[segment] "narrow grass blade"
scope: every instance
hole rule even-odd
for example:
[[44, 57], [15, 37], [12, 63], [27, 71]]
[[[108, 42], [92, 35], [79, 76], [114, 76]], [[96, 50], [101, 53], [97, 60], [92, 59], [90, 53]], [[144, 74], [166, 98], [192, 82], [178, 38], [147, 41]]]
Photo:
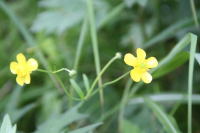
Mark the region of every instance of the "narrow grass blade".
[[188, 83], [188, 133], [192, 133], [192, 99], [193, 83], [192, 85], [193, 81], [193, 77], [194, 65], [195, 55], [197, 40], [197, 36], [193, 34], [190, 34], [191, 45], [190, 46], [190, 53], [189, 68]]
[[173, 35], [175, 35], [173, 34], [178, 32], [176, 31], [178, 31], [186, 26], [191, 25], [192, 25], [193, 21], [193, 19], [191, 18], [187, 19], [189, 18], [182, 20], [172, 25], [167, 28], [151, 39], [144, 44], [144, 49], [146, 49], [156, 44], [161, 41], [165, 40], [169, 38]]
[[194, 0], [190, 0], [190, 4], [192, 11], [193, 16], [196, 27], [199, 28], [199, 24], [197, 15], [195, 5]]
[[[95, 22], [94, 9], [93, 4], [93, 0], [87, 0], [87, 6], [89, 19], [90, 27], [90, 33], [92, 41], [93, 50], [95, 63], [96, 73], [97, 76], [100, 73], [101, 69], [100, 60], [98, 46], [97, 34]], [[101, 76], [98, 81], [98, 85], [100, 88], [99, 95], [100, 93], [100, 101], [102, 109], [103, 110], [104, 99], [102, 85], [102, 81]]]
[[83, 78], [85, 89], [86, 87], [87, 92], [89, 92], [90, 85], [89, 80], [86, 74], [83, 74]]
[[74, 70], [77, 70], [78, 68], [79, 62], [81, 55], [81, 54], [83, 47], [86, 34], [86, 33], [88, 29], [88, 22], [87, 17], [85, 17], [83, 22], [79, 38], [77, 46], [76, 54], [75, 58], [74, 67], [73, 66]]
[[171, 133], [178, 133], [178, 131], [175, 127], [170, 120], [170, 119], [166, 113], [162, 110], [160, 106], [155, 103], [149, 98], [144, 98], [145, 103], [147, 104], [149, 108], [153, 111], [160, 122], [162, 123], [163, 127], [165, 127], [166, 132]]
[[75, 80], [71, 79], [70, 78], [70, 82], [72, 86], [80, 97], [80, 98], [84, 98], [84, 94], [82, 90], [76, 82]]
[[[146, 96], [150, 97], [154, 102], [160, 102], [158, 103], [166, 104], [171, 103], [169, 104], [174, 104], [179, 101], [183, 104], [187, 103], [188, 99], [188, 95], [184, 94], [176, 94], [172, 93], [174, 94], [150, 94]], [[144, 97], [137, 97], [130, 99], [128, 105], [139, 104], [144, 104]], [[200, 104], [200, 95], [196, 94], [193, 94], [192, 97], [192, 103], [195, 104]]]

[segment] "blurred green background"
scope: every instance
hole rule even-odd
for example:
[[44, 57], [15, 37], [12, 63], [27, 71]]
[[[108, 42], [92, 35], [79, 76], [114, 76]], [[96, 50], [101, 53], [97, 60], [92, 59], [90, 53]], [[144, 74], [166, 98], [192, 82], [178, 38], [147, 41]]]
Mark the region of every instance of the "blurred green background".
[[[38, 72], [34, 72], [31, 76], [31, 84], [20, 88], [15, 81], [15, 76], [10, 73], [9, 66], [10, 62], [14, 60], [16, 55], [21, 52], [25, 54], [27, 58], [33, 57], [39, 61], [39, 68], [45, 69], [44, 62], [49, 63], [45, 66], [52, 70], [56, 70], [64, 67], [77, 70], [77, 75], [73, 77], [81, 88], [85, 91], [82, 75], [86, 74], [91, 84], [96, 76], [93, 49], [90, 34], [90, 25], [87, 21], [88, 16], [86, 0], [0, 0], [0, 92], [0, 124], [6, 112], [9, 114], [13, 123], [17, 123], [17, 130], [21, 133], [65, 133], [83, 127], [97, 123], [102, 122], [102, 125], [98, 126], [93, 132], [102, 133], [117, 133], [119, 126], [118, 116], [119, 112], [118, 107], [122, 98], [125, 88], [130, 77], [128, 76], [116, 83], [104, 88], [104, 109], [102, 114], [102, 108], [99, 101], [99, 94], [97, 93], [85, 101], [74, 101], [64, 94], [63, 86], [58, 85], [61, 81], [66, 89], [72, 92], [70, 81], [70, 77], [66, 72], [62, 72], [55, 74], [56, 78], [53, 83], [48, 74]], [[96, 25], [101, 68], [114, 56], [116, 52], [121, 52], [123, 55], [129, 52], [135, 54], [135, 48], [144, 48], [148, 57], [155, 56], [159, 61], [168, 55], [175, 45], [189, 32], [200, 35], [200, 27], [195, 18], [199, 19], [200, 15], [200, 0], [193, 0], [196, 9], [192, 10], [191, 1], [187, 0], [93, 0], [94, 5]], [[187, 99], [181, 96], [187, 95], [188, 85], [188, 70], [189, 46], [174, 56], [174, 59], [161, 69], [157, 71], [151, 84], [146, 84], [140, 88], [132, 98], [152, 95], [167, 99], [163, 103], [158, 97], [157, 101], [160, 107], [168, 114], [179, 131], [185, 133], [187, 132]], [[157, 118], [154, 112], [145, 103], [137, 103], [137, 99], [126, 106], [122, 125], [123, 133], [163, 133], [167, 131]], [[200, 94], [200, 65], [195, 60], [193, 84], [194, 101], [192, 113], [192, 125], [193, 133], [200, 133]], [[130, 69], [121, 59], [114, 62], [108, 69], [102, 77], [103, 82], [111, 81], [125, 73]], [[79, 63], [75, 66], [77, 47], [80, 42], [80, 33], [85, 23], [85, 33]], [[42, 53], [45, 61], [42, 60], [38, 54]], [[81, 108], [73, 107], [81, 102]], [[72, 115], [67, 111], [74, 108]], [[199, 41], [197, 41], [197, 51], [199, 51]], [[80, 133], [88, 132], [90, 131], [80, 131]], [[70, 123], [70, 117], [74, 118]], [[136, 84], [132, 80], [133, 86]], [[169, 102], [174, 98], [176, 100]], [[75, 111], [79, 110], [80, 114]], [[54, 84], [56, 82], [58, 86]]]

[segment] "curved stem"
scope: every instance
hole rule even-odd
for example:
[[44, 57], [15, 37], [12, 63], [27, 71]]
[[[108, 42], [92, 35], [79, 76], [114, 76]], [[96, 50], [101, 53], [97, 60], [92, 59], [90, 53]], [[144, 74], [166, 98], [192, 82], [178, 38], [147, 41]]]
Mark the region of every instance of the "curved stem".
[[78, 101], [82, 101], [82, 99], [74, 97], [70, 94], [65, 86], [61, 80], [55, 75], [55, 77], [60, 84], [67, 96], [68, 96], [74, 100]]
[[[107, 82], [103, 84], [103, 88], [107, 86], [115, 83], [127, 76], [130, 72], [129, 70], [128, 72], [127, 72], [119, 77], [111, 81]], [[92, 96], [96, 94], [98, 92], [100, 88], [98, 88], [89, 96]]]
[[35, 71], [41, 72], [53, 74], [58, 73], [62, 71], [65, 71], [69, 73], [69, 74], [74, 70], [70, 70], [66, 68], [62, 68], [54, 71], [50, 71], [42, 69], [38, 69]]
[[[89, 97], [93, 90], [95, 86], [101, 77], [107, 69], [115, 60], [119, 58], [120, 57], [116, 54], [103, 68], [99, 74], [98, 74], [96, 78], [93, 82], [91, 86], [88, 90], [86, 97], [87, 99]], [[98, 88], [104, 87], [102, 86]]]

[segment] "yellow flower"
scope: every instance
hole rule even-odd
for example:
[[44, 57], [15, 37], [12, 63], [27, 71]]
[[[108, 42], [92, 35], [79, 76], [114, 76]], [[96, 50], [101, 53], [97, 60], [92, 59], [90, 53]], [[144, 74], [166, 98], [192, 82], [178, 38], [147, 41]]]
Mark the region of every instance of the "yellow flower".
[[151, 57], [147, 59], [146, 58], [146, 54], [144, 50], [140, 48], [137, 48], [136, 53], [137, 53], [137, 57], [136, 57], [133, 55], [129, 53], [127, 53], [124, 57], [124, 61], [127, 65], [132, 66], [134, 67], [132, 71], [131, 69], [130, 75], [132, 79], [136, 82], [140, 82], [138, 81], [142, 80], [146, 83], [150, 83], [152, 81], [152, 77], [150, 73], [148, 73], [148, 71], [149, 69], [157, 67], [158, 63], [157, 59], [155, 57]]
[[17, 75], [16, 80], [17, 83], [22, 86], [25, 84], [30, 84], [31, 79], [30, 76], [31, 73], [38, 68], [38, 63], [35, 59], [31, 58], [26, 61], [26, 60], [25, 56], [21, 53], [20, 53], [16, 56], [17, 62], [14, 62], [14, 61], [10, 63], [10, 67], [11, 73], [15, 74]]

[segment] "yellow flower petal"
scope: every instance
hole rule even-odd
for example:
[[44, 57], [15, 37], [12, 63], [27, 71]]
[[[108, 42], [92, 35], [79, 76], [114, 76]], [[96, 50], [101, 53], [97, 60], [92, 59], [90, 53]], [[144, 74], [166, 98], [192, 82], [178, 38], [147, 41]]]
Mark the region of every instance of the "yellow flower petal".
[[146, 83], [150, 83], [152, 81], [152, 77], [151, 74], [150, 74], [147, 72], [146, 72], [142, 74], [142, 80]]
[[155, 57], [151, 57], [146, 60], [147, 62], [147, 67], [150, 68], [154, 68], [158, 66], [158, 62], [156, 58]]
[[17, 73], [18, 65], [16, 62], [12, 62], [11, 61], [10, 66], [11, 73], [16, 74]]
[[138, 47], [136, 51], [137, 55], [137, 58], [141, 60], [145, 59], [146, 55], [145, 51], [143, 49], [139, 48]]
[[26, 84], [30, 84], [31, 78], [30, 79], [30, 74], [27, 74], [24, 80], [24, 81]]
[[132, 71], [131, 69], [130, 75], [132, 79], [136, 82], [139, 82], [141, 78], [141, 73], [138, 73], [140, 72], [136, 70], [138, 69], [133, 69]]
[[38, 67], [38, 63], [35, 59], [31, 58], [30, 58], [27, 63], [28, 65], [28, 69], [31, 71], [33, 71], [37, 69]]
[[26, 61], [26, 60], [25, 56], [21, 53], [19, 53], [16, 58], [17, 58], [18, 63], [25, 63]]
[[24, 84], [24, 78], [19, 76], [17, 76], [16, 81], [20, 86], [23, 86]]
[[126, 64], [131, 66], [135, 66], [137, 62], [136, 59], [132, 54], [128, 53], [124, 56], [124, 61]]

